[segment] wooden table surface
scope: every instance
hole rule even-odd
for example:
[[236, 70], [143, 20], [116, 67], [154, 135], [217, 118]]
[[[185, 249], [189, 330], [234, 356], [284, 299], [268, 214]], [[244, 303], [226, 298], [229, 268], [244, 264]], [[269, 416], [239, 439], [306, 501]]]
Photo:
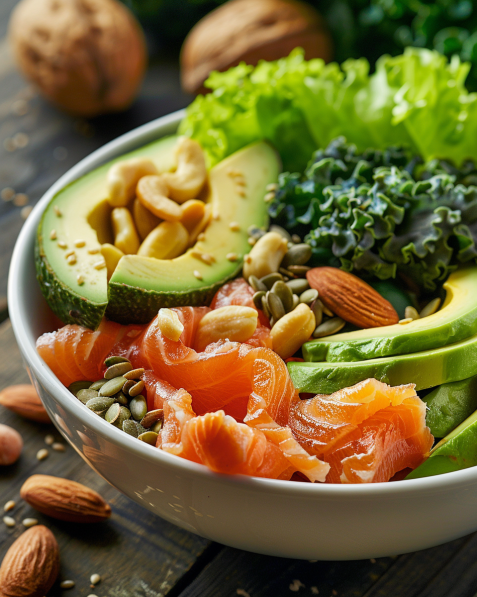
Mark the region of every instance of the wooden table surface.
[[[238, 595], [245, 597], [279, 597], [293, 594], [350, 597], [475, 597], [477, 593], [477, 535], [472, 535], [436, 548], [392, 558], [350, 562], [297, 561], [256, 555], [212, 543], [167, 523], [119, 493], [87, 466], [69, 446], [64, 452], [49, 450], [49, 457], [40, 463], [36, 458], [37, 451], [45, 446], [44, 437], [51, 432], [60, 441], [60, 434], [51, 426], [31, 423], [0, 407], [0, 421], [18, 429], [23, 435], [25, 446], [21, 459], [14, 465], [0, 470], [0, 507], [12, 498], [18, 504], [11, 513], [17, 523], [13, 529], [0, 523], [0, 558], [23, 530], [22, 519], [33, 516], [53, 531], [60, 545], [61, 571], [59, 580], [50, 592], [50, 596], [86, 597], [90, 595], [117, 597], [222, 597]], [[14, 243], [28, 210], [60, 175], [93, 150], [122, 133], [152, 119], [185, 106], [191, 100], [180, 91], [177, 66], [174, 60], [157, 60], [150, 67], [138, 101], [125, 114], [86, 121], [69, 117], [57, 111], [40, 98], [16, 71], [6, 39], [8, 17], [17, 0], [0, 0], [0, 189], [7, 200], [0, 200], [0, 322], [0, 390], [9, 385], [28, 381], [7, 315], [6, 289], [8, 268]], [[26, 478], [33, 473], [53, 474], [81, 482], [99, 491], [111, 504], [114, 513], [108, 522], [90, 525], [62, 523], [36, 513], [19, 498], [19, 489]], [[72, 590], [61, 590], [59, 581], [72, 578], [76, 584]], [[101, 574], [102, 582], [93, 589], [88, 580], [93, 573]], [[316, 541], [327, 541], [317, 528]]]

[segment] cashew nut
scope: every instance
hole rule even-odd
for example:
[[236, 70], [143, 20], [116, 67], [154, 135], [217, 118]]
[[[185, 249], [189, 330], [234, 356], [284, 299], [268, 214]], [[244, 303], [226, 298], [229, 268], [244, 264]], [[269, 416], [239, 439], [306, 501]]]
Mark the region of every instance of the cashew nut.
[[181, 209], [181, 223], [185, 226], [189, 233], [193, 231], [201, 221], [203, 218], [206, 210], [206, 206], [204, 202], [196, 199], [191, 199], [182, 204]]
[[160, 308], [157, 318], [157, 324], [162, 334], [170, 340], [177, 342], [179, 340], [184, 328], [184, 326], [180, 320], [176, 312], [166, 308]]
[[157, 259], [172, 259], [182, 254], [187, 248], [189, 241], [189, 236], [187, 231], [181, 223], [164, 221], [155, 228], [146, 238], [141, 245], [137, 253], [138, 255], [148, 257], [153, 257]]
[[315, 317], [309, 306], [301, 303], [292, 311], [288, 313], [276, 322], [271, 331], [271, 335], [273, 343], [273, 350], [284, 359], [291, 357], [311, 336], [315, 328]]
[[232, 305], [219, 308], [211, 311], [202, 318], [199, 324], [196, 337], [195, 346], [197, 351], [202, 351], [211, 343], [226, 339], [237, 342], [244, 342], [250, 338], [256, 330], [258, 318], [258, 314], [257, 310], [250, 307]]
[[136, 254], [140, 245], [140, 241], [136, 230], [134, 224], [131, 214], [126, 207], [114, 208], [111, 214], [111, 218], [114, 236], [114, 245], [125, 254]]
[[114, 272], [120, 260], [124, 255], [124, 254], [120, 249], [115, 246], [108, 243], [106, 243], [101, 246], [101, 253], [103, 256], [106, 263], [108, 280], [110, 279]]
[[174, 201], [168, 198], [169, 189], [166, 181], [163, 176], [153, 175], [149, 175], [141, 178], [138, 183], [136, 189], [137, 197], [144, 207], [145, 207], [153, 214], [159, 218], [169, 221], [181, 221], [182, 213], [181, 207]]
[[131, 158], [131, 159], [118, 162], [111, 166], [107, 175], [107, 180], [109, 195], [108, 199], [110, 204], [114, 207], [125, 207], [134, 197], [136, 186], [138, 182], [143, 176], [157, 174], [158, 170], [154, 164], [150, 159], [140, 158]]
[[138, 199], [135, 199], [133, 205], [133, 209], [132, 209], [134, 221], [141, 240], [145, 239], [151, 231], [159, 225], [161, 220], [144, 207]]
[[169, 187], [169, 197], [180, 203], [196, 197], [204, 186], [207, 175], [205, 159], [203, 151], [198, 142], [183, 136], [179, 141], [176, 148], [177, 164], [177, 168], [175, 172], [171, 173], [167, 173], [163, 175]]
[[258, 240], [245, 260], [243, 268], [243, 276], [247, 279], [252, 275], [261, 278], [271, 273], [277, 272], [284, 256], [288, 249], [287, 240], [282, 236], [275, 232], [268, 232]]

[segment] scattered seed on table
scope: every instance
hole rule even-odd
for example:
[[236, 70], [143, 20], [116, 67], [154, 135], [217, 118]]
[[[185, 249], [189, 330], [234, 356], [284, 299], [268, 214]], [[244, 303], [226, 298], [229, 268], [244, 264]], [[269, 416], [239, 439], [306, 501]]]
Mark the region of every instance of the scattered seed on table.
[[90, 577], [90, 581], [92, 585], [96, 585], [97, 584], [101, 581], [101, 577], [99, 574], [95, 573]]
[[65, 580], [60, 583], [60, 588], [65, 589], [70, 589], [74, 587], [75, 585], [75, 581], [71, 580]]
[[64, 452], [65, 450], [65, 446], [64, 444], [59, 442], [56, 442], [52, 444], [52, 449], [59, 452]]
[[[4, 506], [4, 511], [7, 512], [11, 510], [16, 506], [16, 502], [14, 500], [10, 500], [6, 502]], [[152, 412], [154, 412], [153, 410]]]
[[37, 460], [41, 461], [45, 459], [49, 456], [49, 452], [47, 449], [43, 448], [38, 451], [36, 455]]
[[4, 516], [3, 519], [4, 524], [8, 527], [14, 527], [16, 523], [14, 519], [12, 517], [8, 516]]
[[34, 518], [25, 518], [22, 522], [23, 526], [24, 526], [27, 528], [29, 528], [38, 524], [38, 520]]
[[51, 445], [55, 442], [55, 439], [53, 435], [49, 434], [45, 436], [44, 440], [46, 444], [50, 446]]
[[22, 219], [26, 220], [32, 211], [33, 207], [28, 205], [22, 208], [20, 214]]

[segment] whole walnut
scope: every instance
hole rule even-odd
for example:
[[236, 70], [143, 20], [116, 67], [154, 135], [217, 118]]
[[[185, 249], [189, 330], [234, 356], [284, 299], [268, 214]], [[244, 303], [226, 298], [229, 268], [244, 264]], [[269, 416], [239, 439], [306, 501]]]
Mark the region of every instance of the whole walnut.
[[24, 75], [38, 87], [41, 93], [57, 105], [71, 114], [89, 117], [103, 113], [125, 109], [132, 103], [144, 74], [147, 58], [144, 38], [141, 28], [127, 8], [115, 0], [21, 0], [13, 12], [9, 27], [9, 36], [17, 62]]
[[327, 61], [332, 59], [332, 41], [321, 16], [312, 6], [297, 0], [230, 0], [213, 11], [196, 24], [187, 37], [183, 45], [181, 55], [181, 77], [184, 90], [191, 93], [204, 92], [203, 83], [212, 70], [223, 71], [244, 61], [255, 66], [260, 59], [274, 60], [288, 55], [297, 46], [303, 47], [307, 59], [320, 57]]

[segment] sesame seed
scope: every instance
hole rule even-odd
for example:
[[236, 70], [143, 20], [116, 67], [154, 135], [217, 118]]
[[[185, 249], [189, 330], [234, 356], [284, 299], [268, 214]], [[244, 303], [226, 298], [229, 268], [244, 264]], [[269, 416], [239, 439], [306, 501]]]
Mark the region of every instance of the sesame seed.
[[55, 205], [54, 208], [55, 215], [58, 217], [61, 217], [62, 215], [62, 213], [58, 206]]
[[4, 506], [4, 511], [7, 512], [11, 510], [16, 506], [16, 502], [14, 500], [10, 500], [6, 502]]
[[12, 517], [8, 516], [4, 516], [3, 519], [4, 524], [8, 527], [14, 527], [16, 523], [14, 519]]
[[100, 251], [100, 247], [94, 247], [90, 249], [88, 249], [88, 253], [93, 255], [94, 254], [98, 254]]
[[53, 229], [52, 231], [51, 229], [50, 235], [50, 239], [52, 240], [56, 240], [57, 238], [57, 234], [55, 229]]
[[203, 253], [199, 251], [192, 251], [191, 254], [194, 257], [200, 260], [204, 263], [208, 265], [212, 265], [216, 260], [214, 256], [210, 254], [206, 253]]
[[65, 589], [70, 589], [74, 587], [75, 586], [75, 582], [72, 580], [65, 580], [60, 583], [60, 588]]
[[76, 279], [77, 279], [78, 286], [79, 284], [80, 286], [84, 284], [84, 279], [82, 275], [80, 274], [78, 274]]
[[250, 255], [248, 253], [245, 258], [245, 262], [248, 264], [252, 263], [252, 259]]
[[71, 251], [68, 251], [65, 255], [66, 258], [70, 257], [71, 255], [75, 255], [75, 251], [73, 250], [69, 250]]
[[94, 585], [98, 584], [101, 580], [101, 576], [98, 574], [94, 574], [90, 577], [90, 581], [92, 585]]
[[47, 449], [43, 448], [38, 451], [36, 455], [37, 460], [41, 461], [45, 459], [49, 456], [49, 453]]
[[269, 192], [274, 191], [278, 188], [278, 184], [276, 183], [271, 183], [266, 186], [266, 190]]
[[14, 189], [10, 187], [7, 187], [3, 189], [2, 190], [0, 195], [3, 201], [9, 201], [13, 199], [15, 195], [15, 193]]
[[14, 143], [17, 148], [23, 148], [27, 146], [29, 142], [29, 136], [24, 133], [19, 132], [14, 135], [13, 140]]
[[55, 440], [53, 435], [49, 434], [46, 436], [45, 436], [44, 440], [47, 445], [51, 445], [53, 444]]
[[243, 190], [238, 190], [237, 193], [240, 197], [244, 197], [244, 199], [247, 195], [245, 191]]
[[203, 279], [201, 274], [198, 270], [194, 270], [193, 273], [193, 274], [198, 280], [202, 280]]
[[74, 254], [67, 258], [67, 261], [68, 265], [75, 265], [77, 262], [76, 254], [75, 256]]
[[202, 241], [205, 240], [206, 236], [204, 232], [203, 232], [199, 233], [199, 234], [197, 238], [198, 241]]
[[248, 240], [249, 245], [254, 246], [258, 240], [253, 237], [249, 237]]
[[38, 520], [34, 518], [25, 518], [22, 522], [23, 526], [24, 526], [27, 528], [29, 528], [38, 524]]
[[227, 260], [231, 261], [229, 262], [234, 262], [238, 260], [238, 256], [237, 253], [235, 253], [231, 252], [233, 253], [228, 253], [226, 256]]
[[270, 192], [265, 195], [264, 200], [265, 202], [269, 202], [273, 201], [275, 197], [275, 193], [271, 192]]
[[245, 187], [246, 186], [246, 182], [245, 178], [241, 177], [237, 177], [235, 181], [236, 185], [239, 186]]
[[220, 220], [220, 214], [217, 212], [215, 212], [212, 216], [213, 219], [217, 221]]
[[33, 207], [28, 205], [24, 207], [23, 207], [20, 213], [22, 219], [26, 220], [28, 218], [32, 211]]
[[52, 444], [52, 449], [56, 451], [63, 452], [65, 451], [65, 446], [64, 444], [59, 442], [56, 442]]
[[240, 225], [238, 222], [232, 221], [234, 222], [230, 222], [229, 225], [230, 230], [235, 231], [239, 231], [240, 229]]
[[103, 260], [96, 262], [93, 265], [93, 266], [96, 270], [100, 270], [106, 267], [106, 262]]
[[399, 324], [404, 325], [409, 323], [413, 321], [415, 321], [411, 318], [406, 318], [399, 320]]
[[68, 245], [67, 244], [65, 241], [59, 240], [57, 244], [59, 248], [64, 249], [66, 249]]
[[74, 242], [75, 247], [80, 248], [84, 247], [86, 244], [85, 240], [79, 239]]

